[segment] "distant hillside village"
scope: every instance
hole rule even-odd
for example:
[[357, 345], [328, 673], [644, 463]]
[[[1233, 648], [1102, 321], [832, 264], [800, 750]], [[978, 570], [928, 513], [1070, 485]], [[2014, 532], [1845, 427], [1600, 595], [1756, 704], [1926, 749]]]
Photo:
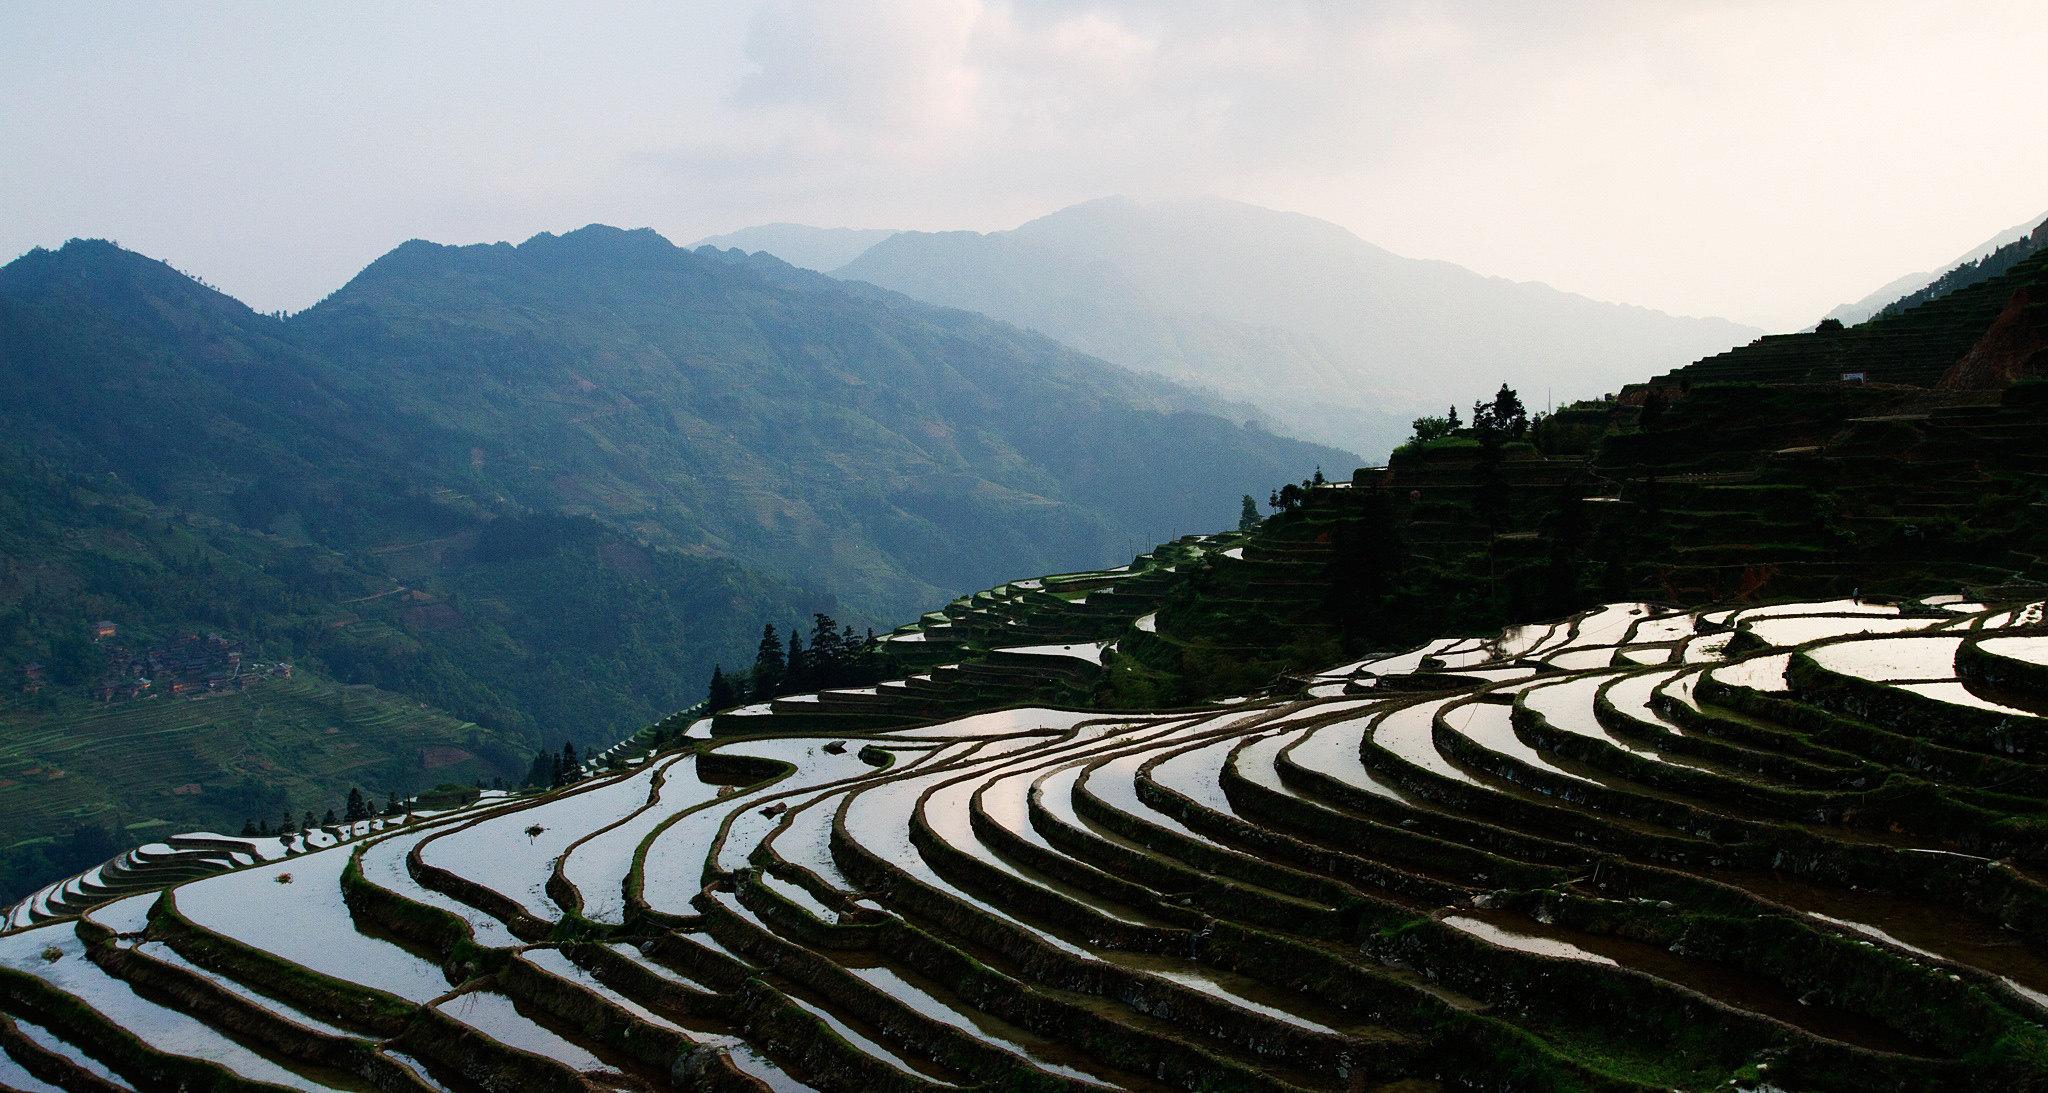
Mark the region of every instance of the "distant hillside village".
[[[170, 642], [137, 652], [113, 642], [119, 628], [114, 622], [102, 620], [89, 625], [90, 636], [104, 659], [104, 672], [85, 692], [94, 700], [106, 702], [171, 695], [191, 697], [227, 690], [245, 690], [256, 680], [263, 677], [290, 678], [292, 665], [282, 662], [261, 663], [249, 661], [243, 644], [217, 635], [181, 634]], [[51, 682], [48, 669], [38, 662], [23, 666], [20, 690], [25, 694], [37, 694]]]

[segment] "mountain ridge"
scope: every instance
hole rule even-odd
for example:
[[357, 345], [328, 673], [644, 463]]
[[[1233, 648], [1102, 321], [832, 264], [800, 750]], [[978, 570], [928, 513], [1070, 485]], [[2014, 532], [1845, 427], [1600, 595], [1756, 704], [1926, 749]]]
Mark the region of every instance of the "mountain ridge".
[[[1021, 453], [967, 446], [932, 432], [933, 422], [875, 396], [876, 389], [911, 389], [964, 413], [979, 427], [1007, 434], [1040, 429], [1035, 423], [1004, 420], [998, 409], [1003, 401], [1061, 402], [1076, 384], [1104, 385], [1084, 402], [1111, 394], [1145, 411], [1165, 414], [1222, 408], [1146, 377], [1116, 370], [996, 321], [886, 295], [756, 257], [739, 262], [671, 247], [652, 232], [620, 234], [595, 226], [562, 236], [541, 235], [513, 248], [412, 250], [406, 261], [375, 265], [327, 300], [290, 321], [316, 339], [346, 334], [347, 316], [376, 305], [388, 279], [415, 262], [439, 262], [418, 292], [445, 290], [457, 278], [470, 278], [479, 300], [501, 293], [489, 308], [459, 316], [465, 336], [490, 340], [496, 369], [531, 367], [557, 386], [593, 387], [553, 396], [590, 413], [624, 412], [668, 398], [692, 419], [680, 434], [726, 469], [709, 468], [736, 488], [769, 472], [745, 469], [768, 444], [806, 442], [792, 431], [777, 437], [754, 427], [783, 413], [777, 405], [794, 390], [816, 400], [849, 400], [853, 418], [867, 420], [869, 474], [887, 492], [969, 470], [1001, 488], [1033, 494], [1059, 487], [1025, 468]], [[518, 309], [533, 306], [535, 286], [521, 280], [523, 263], [572, 262], [591, 252], [603, 256], [598, 264], [578, 266], [564, 305], [619, 313], [629, 291], [641, 309], [604, 345], [569, 344], [519, 318]], [[897, 332], [859, 346], [848, 356], [818, 353], [844, 330], [826, 331], [810, 318], [798, 327], [780, 327], [791, 315], [759, 292], [791, 293], [828, 312], [846, 330], [858, 330], [874, 316]], [[962, 336], [1031, 356], [1035, 369], [1021, 372], [988, 369]], [[564, 354], [605, 354], [613, 381], [566, 366]], [[768, 372], [731, 365], [733, 352], [804, 364]], [[951, 593], [925, 583], [897, 598], [895, 612]], [[629, 492], [655, 488], [645, 470], [626, 469], [639, 482], [618, 485]], [[719, 441], [717, 424], [744, 425], [737, 444]], [[1069, 460], [1054, 446], [1039, 443], [1031, 458]], [[472, 393], [450, 387], [433, 396], [458, 401]], [[405, 323], [455, 322], [446, 316], [412, 316]], [[393, 382], [414, 384], [420, 377], [401, 370]], [[654, 310], [650, 293], [675, 291]], [[698, 498], [684, 509], [714, 504], [717, 498]], [[1074, 411], [1053, 405], [1045, 411], [1058, 417]], [[898, 343], [912, 330], [913, 353]], [[1351, 458], [1327, 451], [1313, 458]], [[808, 489], [801, 475], [790, 486]]]
[[1859, 300], [1839, 305], [1822, 317], [1853, 325], [1875, 317], [1888, 306], [1931, 285], [1947, 273], [1965, 264], [1979, 261], [2002, 247], [2039, 231], [2041, 226], [2048, 223], [2048, 213], [2043, 213], [2000, 232], [1966, 252], [1932, 270], [1906, 274], [1892, 280]]
[[711, 246], [721, 249], [739, 249], [749, 253], [768, 252], [791, 265], [823, 273], [851, 261], [871, 246], [896, 233], [896, 229], [827, 228], [784, 222], [777, 222], [704, 237], [688, 245], [690, 249]]
[[1645, 308], [1602, 303], [1542, 285], [1489, 278], [1446, 262], [1402, 258], [1325, 221], [1211, 197], [1144, 204], [1118, 196], [1070, 206], [1005, 232], [896, 233], [833, 273], [1018, 322], [1117, 363], [1201, 385], [1265, 408], [1295, 433], [1379, 453], [1404, 437], [1409, 416], [1442, 412], [1439, 403], [1486, 396], [1504, 379], [1525, 389], [1562, 385], [1561, 396], [1613, 390], [1643, 366], [1662, 359], [1674, 366], [1761, 333], [1723, 320], [1673, 318]]

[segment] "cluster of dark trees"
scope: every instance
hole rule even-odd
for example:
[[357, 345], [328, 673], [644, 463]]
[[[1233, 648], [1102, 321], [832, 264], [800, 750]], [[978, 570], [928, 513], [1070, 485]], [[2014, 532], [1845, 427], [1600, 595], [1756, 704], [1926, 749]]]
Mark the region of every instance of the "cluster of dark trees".
[[1413, 432], [1410, 443], [1420, 443], [1438, 439], [1452, 435], [1462, 426], [1457, 407], [1452, 404], [1444, 416], [1433, 416], [1427, 415], [1414, 419], [1411, 424]]
[[582, 765], [573, 742], [565, 742], [559, 752], [541, 751], [534, 756], [523, 785], [540, 788], [554, 788], [566, 785], [576, 780]]
[[1471, 411], [1471, 425], [1468, 431], [1462, 422], [1456, 405], [1449, 407], [1445, 416], [1424, 416], [1413, 420], [1411, 443], [1420, 443], [1455, 435], [1463, 430], [1483, 443], [1489, 440], [1521, 440], [1527, 437], [1533, 423], [1517, 392], [1504, 383], [1491, 401], [1475, 401]]
[[792, 628], [785, 644], [772, 623], [764, 625], [753, 667], [744, 675], [727, 675], [719, 665], [714, 667], [707, 694], [707, 708], [716, 712], [748, 700], [761, 701], [775, 696], [836, 687], [863, 686], [879, 680], [887, 669], [870, 629], [863, 637], [850, 626], [842, 626], [828, 614], [816, 613], [808, 646], [797, 628]]
[[[1282, 513], [1291, 512], [1301, 504], [1308, 490], [1326, 484], [1327, 480], [1318, 466], [1311, 478], [1303, 480], [1300, 484], [1288, 483], [1271, 492], [1269, 496], [1268, 505], [1276, 512]], [[1248, 530], [1248, 526], [1244, 521], [1241, 513], [1240, 530]], [[1244, 499], [1249, 503], [1251, 498]]]
[[273, 827], [268, 821], [246, 820], [240, 833], [243, 837], [254, 837], [291, 834], [298, 831], [312, 831], [319, 827], [355, 822], [372, 818], [380, 814], [387, 817], [402, 815], [405, 810], [395, 791], [389, 792], [381, 813], [359, 787], [352, 787], [339, 816], [334, 808], [327, 809], [324, 818], [316, 820], [314, 811], [307, 809], [296, 823], [290, 809], [285, 809], [278, 824]]
[[1521, 440], [1525, 438], [1531, 425], [1530, 418], [1517, 392], [1504, 383], [1491, 402], [1475, 401], [1472, 410], [1472, 430], [1483, 442], [1490, 437], [1497, 439]]

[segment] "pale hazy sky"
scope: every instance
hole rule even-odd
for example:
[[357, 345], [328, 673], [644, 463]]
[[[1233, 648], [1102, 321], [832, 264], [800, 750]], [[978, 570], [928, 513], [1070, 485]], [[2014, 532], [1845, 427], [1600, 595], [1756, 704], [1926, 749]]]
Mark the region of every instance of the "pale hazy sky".
[[305, 307], [404, 238], [492, 242], [599, 222], [656, 228], [678, 243], [760, 222], [990, 231], [1103, 194], [1205, 192], [1330, 219], [1391, 250], [1613, 300], [1788, 329], [2048, 209], [2048, 144], [2040, 111], [2039, 49], [2048, 36], [2048, 4], [2035, 0], [1779, 0], [1320, 2], [1316, 0], [785, 0], [625, 4], [6, 3], [0, 13], [0, 260], [75, 236], [107, 237], [196, 274], [262, 310]]

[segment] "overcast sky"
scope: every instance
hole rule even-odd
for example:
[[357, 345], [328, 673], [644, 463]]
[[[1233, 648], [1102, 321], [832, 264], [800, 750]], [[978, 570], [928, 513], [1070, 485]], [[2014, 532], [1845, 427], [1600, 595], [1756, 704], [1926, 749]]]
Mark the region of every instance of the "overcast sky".
[[1094, 196], [1204, 192], [1327, 218], [1390, 250], [1617, 301], [1790, 329], [1901, 274], [1931, 267], [2048, 207], [2038, 53], [2048, 37], [2048, 5], [2035, 0], [1775, 0], [1392, 2], [1168, 0], [785, 0], [626, 4], [12, 3], [0, 5], [0, 261], [75, 236], [102, 236], [171, 263], [264, 310], [306, 307], [400, 240], [509, 241], [595, 222], [654, 227], [679, 243], [756, 223], [993, 231]]

